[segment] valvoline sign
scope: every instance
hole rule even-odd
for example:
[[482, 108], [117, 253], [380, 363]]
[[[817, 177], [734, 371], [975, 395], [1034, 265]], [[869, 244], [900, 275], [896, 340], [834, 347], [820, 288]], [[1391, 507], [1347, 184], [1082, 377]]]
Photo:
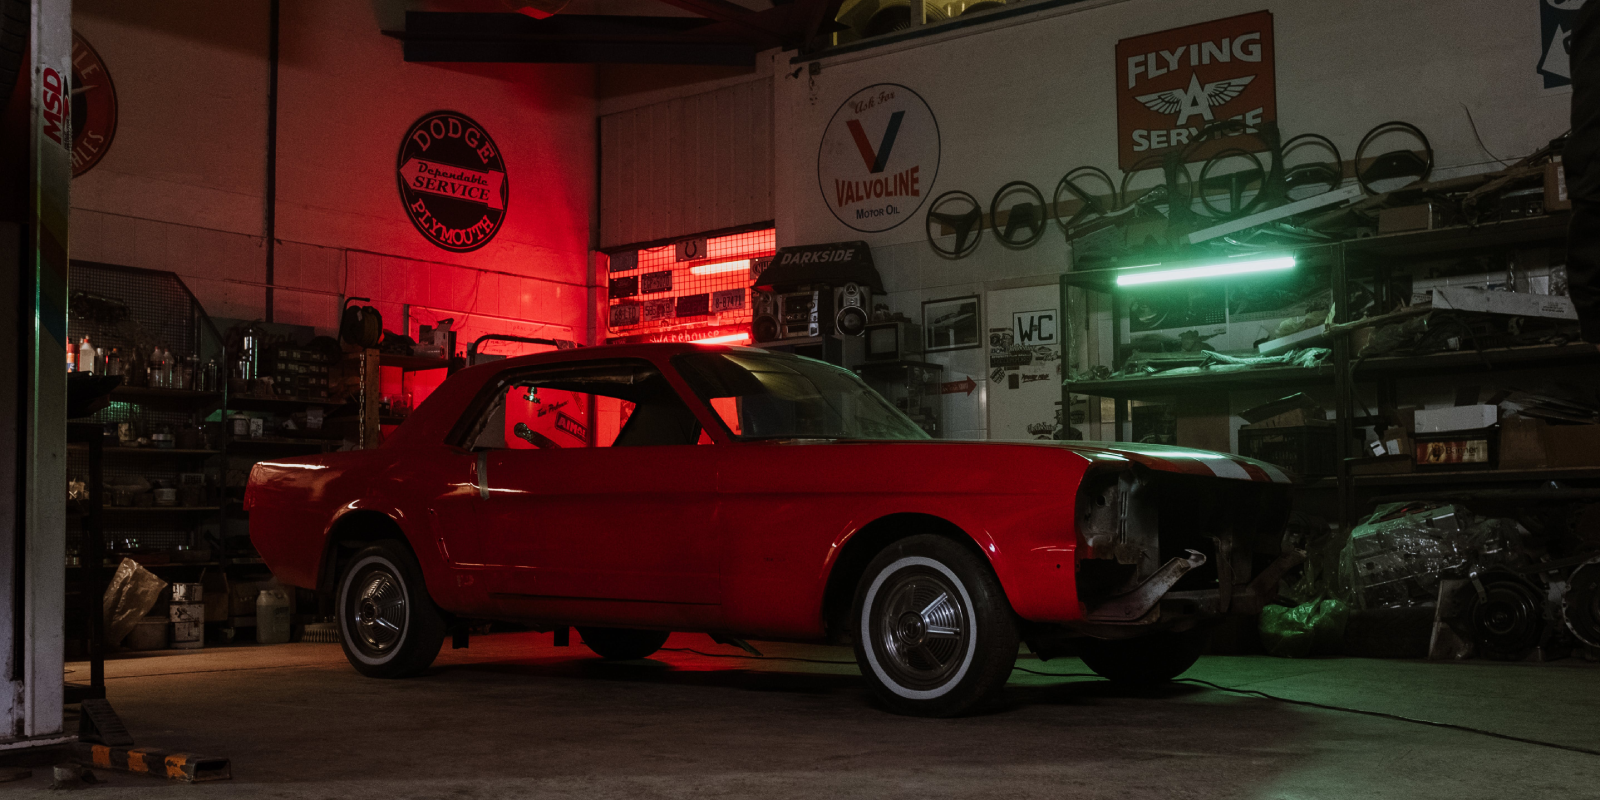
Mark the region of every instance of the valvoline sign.
[[888, 230], [911, 218], [927, 197], [937, 175], [940, 156], [940, 141], [937, 123], [930, 108], [918, 94], [903, 85], [885, 83], [866, 87], [842, 103], [824, 131], [818, 157], [818, 184], [828, 209], [843, 223], [858, 231], [875, 232]]

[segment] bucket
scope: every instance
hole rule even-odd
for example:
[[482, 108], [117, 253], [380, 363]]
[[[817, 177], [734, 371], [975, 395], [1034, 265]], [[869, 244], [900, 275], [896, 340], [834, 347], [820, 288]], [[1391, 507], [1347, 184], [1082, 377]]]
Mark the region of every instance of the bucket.
[[[196, 619], [191, 621], [175, 621], [171, 623], [172, 631], [172, 647], [176, 649], [197, 649], [203, 647], [203, 638], [204, 626], [203, 619]], [[203, 605], [201, 607], [203, 618]]]
[[205, 614], [205, 604], [196, 602], [174, 602], [169, 607], [169, 618], [173, 623], [192, 622], [204, 622]]
[[256, 635], [258, 644], [287, 643], [290, 638], [290, 610], [288, 596], [281, 590], [263, 589], [258, 594], [256, 604]]
[[143, 651], [165, 649], [168, 645], [168, 620], [153, 616], [142, 619], [123, 642], [129, 649]]

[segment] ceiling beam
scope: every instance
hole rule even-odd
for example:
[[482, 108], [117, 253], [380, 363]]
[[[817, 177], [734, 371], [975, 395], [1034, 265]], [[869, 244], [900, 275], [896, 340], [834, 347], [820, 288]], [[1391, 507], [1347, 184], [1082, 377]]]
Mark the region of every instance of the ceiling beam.
[[730, 23], [751, 33], [769, 45], [778, 45], [782, 43], [783, 35], [762, 22], [759, 13], [725, 0], [659, 0], [666, 4], [718, 22]]
[[407, 12], [405, 31], [384, 31], [385, 35], [401, 40], [405, 62], [504, 63], [615, 63], [648, 64], [753, 65], [757, 47], [746, 38], [713, 29], [722, 27], [705, 19], [685, 17], [640, 17], [601, 15], [559, 15], [540, 20], [512, 13]]

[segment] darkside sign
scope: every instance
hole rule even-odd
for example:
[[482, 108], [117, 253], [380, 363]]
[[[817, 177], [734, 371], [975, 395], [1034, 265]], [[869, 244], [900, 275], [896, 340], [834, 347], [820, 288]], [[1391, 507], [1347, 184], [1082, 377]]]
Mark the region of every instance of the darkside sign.
[[407, 214], [419, 232], [438, 247], [457, 252], [475, 251], [492, 241], [504, 220], [510, 192], [502, 153], [485, 130], [468, 116], [452, 111], [436, 111], [421, 118], [408, 129], [397, 159], [397, 180]]
[[[1253, 134], [1261, 124], [1276, 121], [1272, 13], [1262, 11], [1120, 40], [1116, 47], [1119, 168], [1130, 172], [1143, 160], [1152, 167], [1166, 151], [1185, 148], [1207, 124], [1223, 120], [1241, 120]], [[1194, 150], [1189, 160], [1204, 160], [1224, 149], [1264, 150], [1266, 144], [1254, 136], [1222, 137]]]

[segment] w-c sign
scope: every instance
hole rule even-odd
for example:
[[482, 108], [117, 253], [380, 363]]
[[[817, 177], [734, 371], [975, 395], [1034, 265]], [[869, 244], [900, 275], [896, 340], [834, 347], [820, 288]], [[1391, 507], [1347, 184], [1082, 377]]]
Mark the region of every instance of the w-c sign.
[[1053, 310], [1013, 312], [1013, 343], [1017, 346], [1057, 345], [1057, 312]]

